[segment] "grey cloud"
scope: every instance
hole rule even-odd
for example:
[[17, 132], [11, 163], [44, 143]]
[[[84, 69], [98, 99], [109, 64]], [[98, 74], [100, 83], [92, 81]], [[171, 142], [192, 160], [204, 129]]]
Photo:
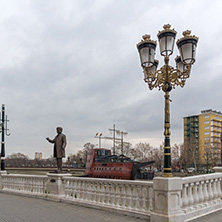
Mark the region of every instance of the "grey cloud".
[[[45, 139], [46, 136], [54, 137], [56, 125], [62, 125], [69, 141], [68, 151], [73, 153], [82, 147], [85, 142], [95, 142], [94, 136], [97, 131], [105, 131], [112, 126], [114, 119], [117, 126], [129, 132], [129, 139], [131, 133], [136, 139], [153, 138], [162, 142], [164, 114], [164, 94], [156, 90], [150, 91], [142, 80], [143, 76], [136, 45], [145, 33], [151, 34], [154, 40], [164, 24], [170, 22], [178, 32], [178, 38], [182, 37], [181, 32], [186, 29], [192, 29], [192, 33], [200, 37], [197, 50], [197, 61], [188, 80], [184, 89], [177, 88], [171, 92], [171, 116], [172, 130], [177, 142], [182, 142], [182, 116], [199, 113], [203, 108], [210, 108], [220, 110], [221, 68], [221, 42], [218, 40], [222, 30], [216, 19], [220, 15], [222, 4], [218, 1], [213, 1], [209, 7], [208, 1], [142, 1], [98, 1], [59, 1], [47, 2], [41, 1], [11, 1], [3, 5], [0, 10], [0, 27], [2, 31], [0, 38], [0, 94], [2, 98], [1, 103], [6, 103], [6, 111], [10, 120], [11, 136], [7, 138], [6, 153], [21, 152], [33, 157], [35, 151], [42, 151], [45, 157], [51, 155], [51, 148]], [[159, 55], [159, 49], [157, 48], [157, 57], [163, 65], [163, 59]], [[198, 16], [191, 15], [198, 10]], [[211, 30], [206, 32], [206, 25]]]

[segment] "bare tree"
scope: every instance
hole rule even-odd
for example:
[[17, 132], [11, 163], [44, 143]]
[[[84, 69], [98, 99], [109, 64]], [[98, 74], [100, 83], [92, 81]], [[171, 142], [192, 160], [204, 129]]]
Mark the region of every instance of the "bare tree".
[[[127, 156], [128, 157], [133, 158], [133, 151], [132, 144], [128, 142], [124, 142], [123, 145], [123, 155]], [[118, 155], [122, 154], [122, 143], [121, 145], [120, 143], [116, 145], [116, 149], [115, 151], [116, 155]]]
[[200, 161], [199, 151], [200, 147], [196, 138], [195, 139], [195, 135], [191, 137], [186, 141], [186, 142], [181, 150], [181, 161], [184, 165], [185, 169], [186, 168], [191, 165], [193, 165], [196, 171], [198, 170], [197, 167]]
[[183, 144], [179, 144], [175, 143], [171, 148], [171, 153], [172, 163], [172, 167], [178, 167], [182, 168], [181, 163], [181, 154], [184, 147], [183, 148]]
[[133, 153], [134, 158], [140, 161], [151, 161], [149, 160], [153, 159], [154, 152], [154, 148], [148, 143], [140, 143], [136, 144], [134, 148]]
[[6, 166], [17, 167], [27, 167], [28, 165], [29, 159], [27, 155], [20, 153], [14, 153], [10, 155], [6, 158]]

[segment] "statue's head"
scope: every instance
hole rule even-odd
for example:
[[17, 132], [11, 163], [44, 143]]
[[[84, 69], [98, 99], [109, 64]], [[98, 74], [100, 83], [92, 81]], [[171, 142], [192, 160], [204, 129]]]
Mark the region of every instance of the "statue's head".
[[62, 129], [63, 131], [62, 127], [57, 127], [56, 130], [58, 134], [62, 133]]

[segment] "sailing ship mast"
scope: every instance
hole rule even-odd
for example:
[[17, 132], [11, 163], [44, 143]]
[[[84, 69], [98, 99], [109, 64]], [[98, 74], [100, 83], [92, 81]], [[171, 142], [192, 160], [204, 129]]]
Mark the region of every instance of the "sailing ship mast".
[[[116, 143], [120, 143], [121, 145], [121, 153], [123, 156], [123, 152], [124, 144], [126, 144], [129, 142], [124, 142], [123, 140], [124, 136], [128, 134], [128, 132], [121, 131], [116, 129], [114, 124], [112, 129], [109, 129], [109, 131], [113, 133], [112, 137], [102, 137], [102, 133], [100, 134], [97, 133], [95, 137], [95, 138], [99, 138], [99, 144], [100, 144], [99, 148], [101, 148], [101, 139], [105, 139], [112, 140], [113, 142], [113, 155], [116, 155]], [[120, 136], [120, 138], [116, 137], [116, 134]]]

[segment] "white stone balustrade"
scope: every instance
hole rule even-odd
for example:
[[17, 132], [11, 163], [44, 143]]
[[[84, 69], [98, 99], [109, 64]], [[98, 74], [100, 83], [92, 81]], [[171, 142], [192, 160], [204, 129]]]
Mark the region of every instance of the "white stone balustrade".
[[220, 173], [216, 173], [214, 174], [204, 175], [194, 176], [182, 178], [182, 183], [181, 200], [182, 198], [181, 205], [182, 209], [186, 209], [190, 211], [192, 208], [195, 209], [198, 207], [201, 208], [205, 207], [207, 205], [212, 205], [221, 202], [222, 195], [221, 188], [221, 182], [222, 178]]
[[83, 205], [98, 208], [104, 208], [148, 218], [153, 222], [176, 222], [191, 221], [196, 218], [222, 209], [222, 169], [218, 168], [219, 173], [208, 174], [181, 178], [177, 177], [169, 178], [157, 177], [152, 181], [137, 181], [93, 178], [73, 177], [69, 174], [57, 174], [49, 173], [45, 176], [20, 175], [12, 174], [7, 174], [3, 171], [0, 175], [0, 192], [15, 193], [22, 195], [28, 195], [34, 197], [39, 197], [51, 200]]
[[153, 189], [154, 193], [154, 209], [151, 213], [151, 222], [176, 222], [191, 221], [196, 218], [200, 217], [208, 213], [214, 212], [218, 210], [222, 210], [222, 196], [221, 187], [222, 177], [222, 173], [212, 173], [214, 174], [209, 174], [194, 176], [179, 178], [180, 177], [167, 178], [163, 178], [159, 177], [154, 179]]
[[72, 178], [68, 177], [63, 178], [65, 185], [65, 195], [64, 199], [75, 202], [85, 203], [99, 206], [104, 207], [121, 210], [148, 215], [149, 215], [151, 210], [153, 210], [153, 182], [145, 181], [134, 181], [120, 180], [106, 179], [84, 178], [80, 178], [74, 177]]
[[2, 175], [2, 190], [5, 191], [20, 193], [38, 195], [44, 195], [47, 193], [46, 186], [48, 180], [47, 176], [36, 176], [28, 175], [6, 174], [7, 175]]

